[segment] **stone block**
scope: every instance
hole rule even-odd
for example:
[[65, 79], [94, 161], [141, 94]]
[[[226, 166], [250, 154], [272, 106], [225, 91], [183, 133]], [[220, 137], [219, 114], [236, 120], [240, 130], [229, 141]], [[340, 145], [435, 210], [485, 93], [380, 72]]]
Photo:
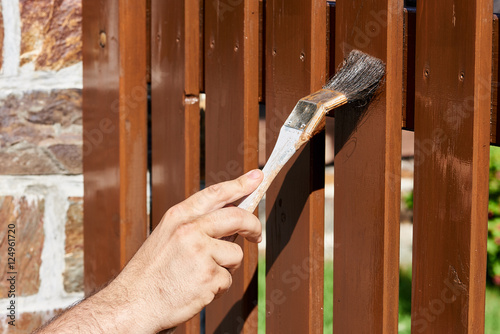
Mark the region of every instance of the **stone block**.
[[34, 63], [36, 70], [58, 70], [81, 61], [82, 57], [82, 47], [81, 30], [82, 8], [81, 0], [20, 0], [21, 30], [21, 57], [20, 64]]
[[81, 108], [82, 98], [80, 89], [66, 89], [64, 90], [53, 90], [48, 92], [34, 91], [17, 94], [12, 94], [0, 100], [0, 148], [0, 174], [18, 175], [23, 174], [80, 174], [82, 170], [82, 112]]
[[57, 144], [48, 147], [49, 151], [53, 154], [54, 158], [58, 160], [63, 166], [66, 171], [71, 174], [80, 174], [82, 171], [82, 146], [73, 145]]
[[[44, 199], [39, 197], [26, 197], [0, 196], [0, 252], [2, 252], [2, 256], [0, 256], [0, 277], [4, 278], [8, 271], [13, 271], [8, 266], [8, 224], [15, 224], [15, 264], [14, 271], [17, 272], [16, 279], [16, 296], [24, 296], [36, 294], [39, 290], [40, 282], [39, 270], [41, 263], [41, 258], [44, 242], [43, 217], [44, 217]], [[8, 289], [9, 282], [2, 279], [0, 282], [0, 298], [6, 298]]]
[[69, 207], [66, 216], [65, 233], [66, 237], [65, 246], [65, 269], [63, 274], [64, 280], [64, 288], [66, 292], [83, 292], [83, 198], [79, 197], [69, 197]]

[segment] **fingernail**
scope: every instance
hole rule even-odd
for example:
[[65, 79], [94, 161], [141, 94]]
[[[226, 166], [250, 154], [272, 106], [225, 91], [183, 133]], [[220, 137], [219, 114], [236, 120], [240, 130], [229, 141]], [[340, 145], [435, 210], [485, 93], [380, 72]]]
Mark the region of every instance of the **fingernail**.
[[260, 170], [256, 169], [255, 169], [251, 171], [246, 174], [247, 177], [251, 179], [258, 179], [260, 176]]

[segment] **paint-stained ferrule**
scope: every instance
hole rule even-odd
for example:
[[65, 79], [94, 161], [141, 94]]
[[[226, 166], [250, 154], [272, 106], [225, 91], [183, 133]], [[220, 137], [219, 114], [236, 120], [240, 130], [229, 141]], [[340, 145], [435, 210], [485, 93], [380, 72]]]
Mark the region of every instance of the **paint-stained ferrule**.
[[311, 137], [316, 133], [320, 131], [324, 128], [325, 118], [326, 113], [335, 108], [344, 104], [348, 101], [347, 97], [339, 92], [327, 89], [322, 89], [301, 99], [297, 104], [292, 112], [286, 121], [284, 125], [288, 127], [303, 131], [303, 132]]

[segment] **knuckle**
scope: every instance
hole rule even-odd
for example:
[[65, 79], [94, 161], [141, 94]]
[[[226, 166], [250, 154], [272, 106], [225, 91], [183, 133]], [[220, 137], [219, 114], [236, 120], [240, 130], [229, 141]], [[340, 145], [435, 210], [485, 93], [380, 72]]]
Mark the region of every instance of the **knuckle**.
[[245, 180], [247, 180], [243, 177], [241, 177], [237, 179], [237, 182], [238, 186], [242, 189], [240, 190], [245, 190], [246, 186]]
[[209, 304], [214, 300], [215, 296], [215, 295], [212, 291], [208, 290], [202, 292], [200, 297], [201, 297], [202, 302], [205, 306]]
[[229, 290], [232, 284], [232, 275], [227, 270], [223, 270], [225, 271], [219, 275], [217, 282], [215, 293], [216, 296], [224, 293]]
[[230, 216], [231, 217], [239, 224], [237, 225], [241, 224], [241, 221], [243, 221], [246, 213], [246, 211], [240, 208], [236, 207], [227, 207], [225, 209]]
[[[213, 284], [214, 276], [214, 268], [207, 262], [203, 261], [199, 263], [199, 269], [197, 274], [199, 285], [205, 287], [209, 287]], [[211, 290], [206, 288], [203, 290]]]
[[257, 217], [253, 215], [252, 214], [253, 218], [252, 229], [259, 234], [263, 233], [262, 232], [262, 225], [258, 217]]
[[194, 234], [196, 226], [192, 223], [190, 222], [184, 222], [180, 224], [179, 224], [176, 229], [176, 233], [183, 236]]
[[234, 245], [233, 248], [234, 248], [233, 252], [236, 260], [237, 261], [236, 265], [242, 264], [241, 263], [243, 259], [244, 255], [242, 248], [237, 244], [233, 243], [232, 245]]
[[232, 283], [232, 276], [229, 272], [228, 270], [226, 278], [227, 282], [224, 288], [226, 288], [223, 290], [227, 290], [231, 287]]
[[206, 247], [206, 243], [204, 239], [199, 231], [198, 226], [191, 222], [185, 222], [178, 225], [175, 230], [175, 236], [179, 242], [180, 246], [193, 256], [204, 252]]
[[216, 184], [212, 185], [207, 188], [206, 189], [207, 194], [214, 196], [219, 196], [222, 191], [222, 186], [219, 184]]
[[182, 217], [185, 211], [184, 207], [183, 207], [182, 203], [179, 203], [169, 208], [165, 214], [163, 219], [176, 218]]

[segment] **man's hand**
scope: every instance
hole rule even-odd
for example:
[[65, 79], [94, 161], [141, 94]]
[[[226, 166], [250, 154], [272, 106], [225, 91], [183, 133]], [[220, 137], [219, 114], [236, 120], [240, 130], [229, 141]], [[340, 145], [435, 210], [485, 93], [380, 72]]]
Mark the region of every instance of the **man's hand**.
[[230, 204], [251, 193], [262, 182], [262, 171], [254, 170], [237, 179], [208, 187], [168, 210], [157, 227], [115, 280], [104, 289], [75, 307], [48, 326], [45, 330], [53, 330], [68, 328], [61, 323], [73, 312], [75, 318], [68, 320], [74, 323], [70, 332], [85, 332], [85, 327], [75, 326], [74, 322], [79, 322], [78, 318], [86, 317], [86, 311], [91, 310], [90, 315], [91, 319], [85, 319], [86, 325], [95, 322], [95, 327], [88, 332], [155, 333], [163, 329], [174, 327], [190, 319], [218, 296], [228, 290], [232, 282], [231, 273], [241, 264], [243, 253], [239, 245], [219, 239], [237, 233], [253, 242], [261, 242], [261, 223], [253, 214]]
[[137, 302], [142, 301], [147, 312], [156, 317], [154, 321], [162, 329], [176, 326], [188, 320], [198, 313], [216, 297], [229, 289], [232, 281], [231, 273], [240, 265], [243, 255], [241, 247], [233, 242], [220, 240], [220, 238], [238, 233], [253, 242], [261, 242], [261, 225], [259, 220], [251, 213], [239, 208], [227, 205], [251, 193], [262, 182], [262, 172], [255, 170], [237, 179], [208, 187], [168, 210], [154, 231], [117, 279], [125, 286], [130, 286], [143, 293], [137, 297]]

